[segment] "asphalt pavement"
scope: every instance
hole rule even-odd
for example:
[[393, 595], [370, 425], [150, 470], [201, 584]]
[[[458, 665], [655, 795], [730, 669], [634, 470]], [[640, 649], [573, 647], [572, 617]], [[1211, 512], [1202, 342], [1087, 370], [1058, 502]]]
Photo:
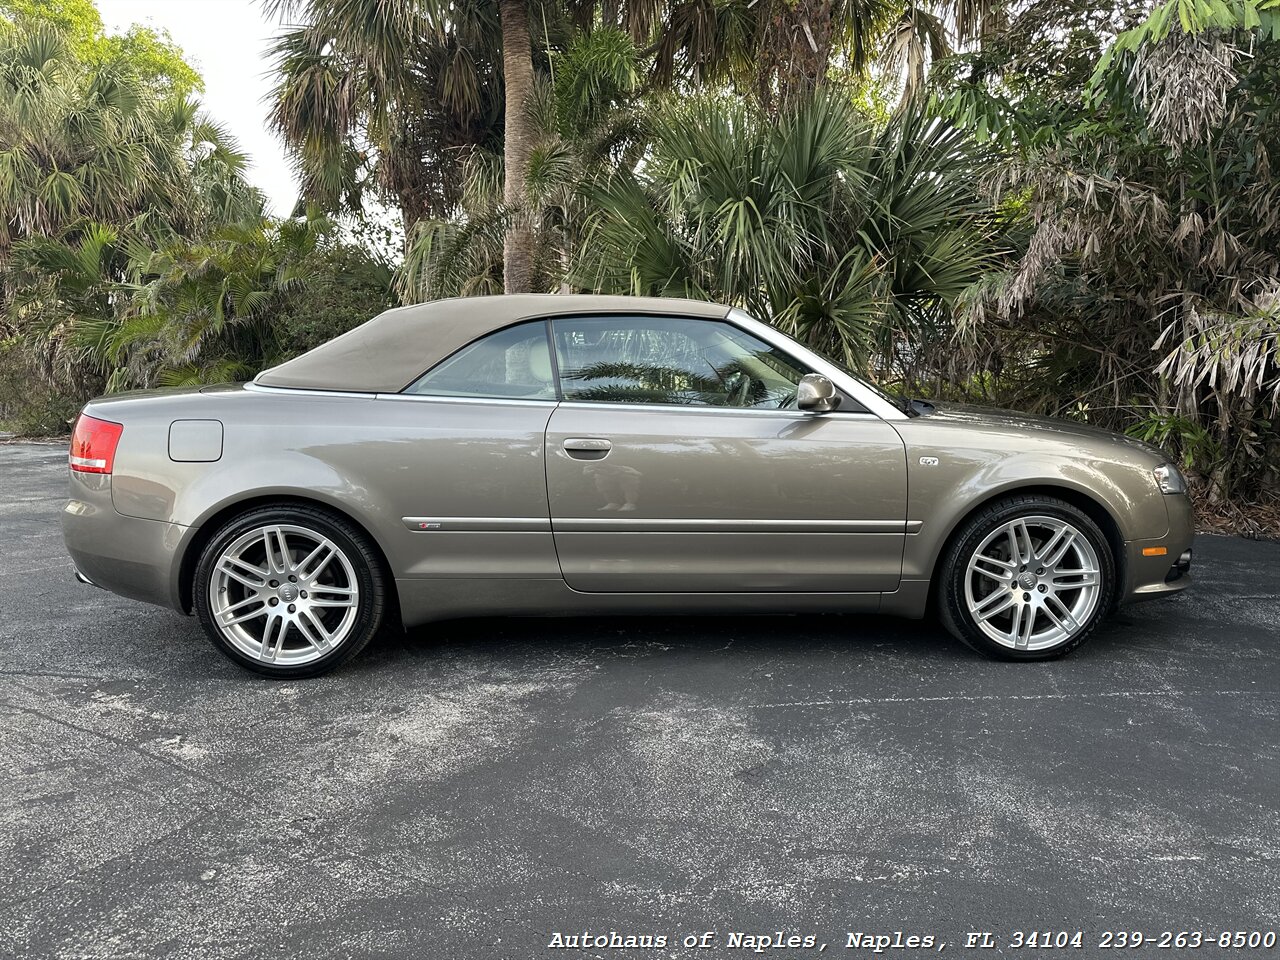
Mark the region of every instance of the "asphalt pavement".
[[[1074, 656], [1044, 665], [985, 662], [932, 624], [867, 617], [467, 620], [385, 639], [336, 675], [278, 683], [239, 670], [210, 647], [194, 620], [75, 583], [57, 524], [66, 489], [64, 448], [0, 444], [0, 956], [195, 958], [889, 956], [1100, 956], [1109, 931], [1200, 932], [1204, 947], [1126, 949], [1122, 956], [1280, 956], [1280, 948], [1220, 948], [1218, 935], [1280, 930], [1280, 544], [1198, 537], [1193, 590], [1172, 599], [1127, 608]], [[1079, 949], [1017, 949], [1017, 933], [1082, 934]], [[991, 949], [966, 950], [968, 933], [990, 933]], [[896, 941], [853, 942], [853, 935], [901, 933]], [[892, 946], [914, 936], [936, 938], [928, 947]]]

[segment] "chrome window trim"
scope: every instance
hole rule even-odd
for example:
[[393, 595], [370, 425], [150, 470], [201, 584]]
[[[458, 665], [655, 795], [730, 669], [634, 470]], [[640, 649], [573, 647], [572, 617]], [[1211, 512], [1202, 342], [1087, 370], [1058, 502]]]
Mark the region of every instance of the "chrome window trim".
[[377, 395], [373, 393], [352, 391], [327, 390], [297, 387], [286, 387], [265, 385], [252, 381], [242, 384], [245, 391], [267, 393], [280, 393], [296, 395], [347, 398], [371, 400], [375, 399]]
[[[397, 400], [401, 401], [499, 405], [557, 405], [614, 411], [629, 409], [673, 413], [725, 415], [771, 416], [797, 421], [811, 420], [819, 415], [790, 410], [764, 409], [708, 406], [689, 404], [666, 404], [510, 398], [452, 397], [445, 396], [379, 393], [375, 395], [358, 394], [357, 396], [370, 396], [379, 400]], [[835, 411], [821, 416], [854, 419], [876, 420], [881, 419], [872, 413]]]
[[904, 412], [882, 398], [843, 370], [814, 353], [795, 340], [775, 328], [755, 319], [737, 307], [730, 309], [726, 319], [743, 330], [791, 354], [811, 367], [813, 371], [826, 376], [868, 410], [884, 420], [903, 420], [910, 419]]
[[392, 393], [380, 393], [373, 395], [376, 400], [462, 404], [507, 405], [525, 405], [554, 406], [561, 402], [556, 399], [462, 397]]
[[841, 412], [837, 410], [827, 414], [817, 414], [785, 409], [762, 409], [747, 407], [730, 407], [690, 404], [635, 403], [625, 401], [581, 401], [565, 399], [560, 404], [578, 409], [596, 409], [617, 411], [621, 409], [632, 409], [659, 412], [694, 414], [767, 416], [780, 417], [788, 420], [805, 421], [823, 417], [836, 416], [847, 419], [880, 420], [873, 412]]

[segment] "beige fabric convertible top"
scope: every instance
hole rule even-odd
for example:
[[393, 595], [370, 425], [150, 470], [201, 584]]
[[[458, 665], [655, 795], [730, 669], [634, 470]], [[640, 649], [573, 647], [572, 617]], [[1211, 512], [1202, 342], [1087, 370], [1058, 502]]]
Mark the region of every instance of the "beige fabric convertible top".
[[695, 300], [591, 295], [545, 295], [524, 294], [441, 300], [388, 310], [352, 330], [300, 356], [260, 373], [253, 381], [264, 386], [377, 393], [400, 392], [423, 373], [470, 342], [490, 332], [526, 319], [573, 314], [669, 314], [718, 319], [727, 316], [728, 307]]

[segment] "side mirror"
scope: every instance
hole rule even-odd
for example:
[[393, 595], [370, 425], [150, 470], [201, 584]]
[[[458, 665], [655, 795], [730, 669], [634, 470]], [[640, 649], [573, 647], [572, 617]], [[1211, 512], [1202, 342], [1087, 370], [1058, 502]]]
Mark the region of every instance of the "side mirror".
[[819, 414], [831, 412], [839, 406], [841, 399], [832, 381], [823, 375], [810, 373], [804, 376], [798, 383], [796, 401], [799, 410]]

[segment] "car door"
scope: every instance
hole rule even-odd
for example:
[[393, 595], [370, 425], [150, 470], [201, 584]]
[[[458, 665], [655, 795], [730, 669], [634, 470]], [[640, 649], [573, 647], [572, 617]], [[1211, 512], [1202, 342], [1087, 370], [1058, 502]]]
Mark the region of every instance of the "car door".
[[905, 448], [890, 425], [850, 403], [843, 412], [814, 416], [794, 409], [795, 385], [808, 370], [794, 359], [727, 321], [654, 316], [602, 316], [553, 319], [553, 336], [562, 400], [548, 423], [545, 460], [552, 531], [563, 576], [573, 589], [590, 592], [879, 592], [897, 589], [906, 525]]
[[[400, 525], [388, 547], [399, 576], [410, 578], [557, 578], [559, 574], [547, 509], [543, 460], [546, 427], [557, 400], [545, 320], [521, 323], [484, 336], [437, 365], [402, 393], [379, 397], [368, 432], [370, 439], [353, 448], [352, 456], [384, 465], [377, 475], [385, 488], [370, 492], [370, 498], [391, 506]], [[353, 465], [353, 472], [369, 472]]]

